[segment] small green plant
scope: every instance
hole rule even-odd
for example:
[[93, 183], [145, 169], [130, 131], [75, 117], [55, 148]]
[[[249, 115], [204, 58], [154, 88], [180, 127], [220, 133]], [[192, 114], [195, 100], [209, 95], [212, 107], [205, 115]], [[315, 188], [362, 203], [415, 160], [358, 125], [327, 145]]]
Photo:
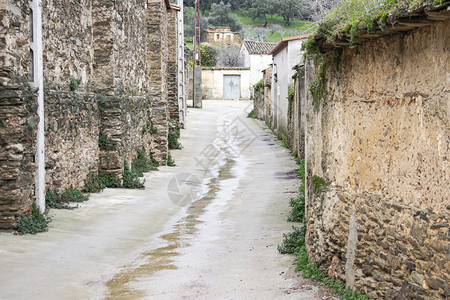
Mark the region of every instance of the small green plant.
[[68, 204], [62, 202], [59, 197], [57, 191], [53, 191], [49, 189], [50, 190], [47, 190], [45, 197], [45, 204], [47, 208], [60, 209], [72, 209], [76, 208], [76, 207], [68, 205]]
[[310, 89], [311, 92], [313, 97], [313, 103], [316, 109], [318, 109], [320, 105], [325, 94], [327, 81], [326, 79], [327, 61], [326, 55], [324, 55], [320, 57], [320, 64], [318, 73], [317, 73], [315, 81], [311, 84]]
[[103, 188], [119, 188], [123, 185], [121, 185], [121, 180], [113, 175], [102, 173], [104, 172], [98, 172], [98, 181], [99, 185]]
[[172, 166], [176, 166], [174, 159], [172, 157], [170, 151], [168, 154], [167, 162], [167, 166], [174, 167]]
[[180, 144], [178, 140], [180, 136], [180, 131], [177, 123], [173, 120], [169, 119], [168, 121], [170, 126], [168, 136], [168, 145], [169, 149], [182, 149], [182, 145]]
[[260, 81], [253, 86], [254, 88], [255, 93], [256, 91], [260, 91], [264, 89], [264, 79], [263, 77]]
[[303, 227], [292, 227], [293, 231], [289, 233], [283, 235], [284, 238], [282, 244], [278, 246], [278, 251], [282, 254], [291, 253], [291, 254], [295, 253], [299, 251], [301, 246], [304, 245], [305, 241], [306, 226], [301, 226]]
[[92, 172], [89, 172], [84, 182], [84, 186], [83, 191], [89, 193], [94, 193], [101, 192], [103, 189], [104, 188], [100, 185], [98, 172], [90, 171]]
[[153, 170], [159, 170], [157, 169], [160, 165], [159, 162], [155, 159], [152, 153], [150, 155], [150, 162], [152, 166]]
[[291, 198], [290, 203], [290, 205], [292, 208], [288, 215], [288, 218], [287, 218], [289, 222], [304, 222], [305, 212], [305, 195], [300, 193], [297, 198]]
[[89, 200], [89, 195], [86, 195], [82, 193], [79, 189], [73, 189], [73, 187], [71, 187], [62, 194], [60, 199], [62, 203], [63, 202], [84, 202]]
[[322, 178], [314, 175], [311, 179], [312, 186], [315, 193], [319, 193], [320, 192], [322, 188], [326, 187], [328, 185], [326, 181]]
[[136, 189], [144, 188], [144, 182], [140, 180], [138, 174], [131, 168], [130, 167], [127, 161], [125, 161], [124, 164], [123, 181], [123, 185], [121, 185], [125, 188]]
[[247, 116], [247, 118], [259, 119], [258, 118], [258, 117], [255, 113], [253, 109]]
[[69, 86], [71, 91], [75, 91], [77, 90], [80, 83], [81, 83], [81, 79], [79, 79], [71, 78]]
[[17, 225], [17, 230], [15, 234], [21, 235], [30, 234], [34, 234], [48, 231], [48, 225], [51, 221], [51, 218], [46, 215], [46, 213], [41, 213], [38, 207], [33, 202], [31, 215], [22, 215], [18, 224]]
[[116, 143], [114, 141], [101, 131], [99, 133], [99, 137], [98, 141], [99, 147], [101, 150], [113, 150]]
[[148, 172], [152, 170], [157, 170], [157, 167], [155, 167], [151, 160], [148, 159], [146, 155], [146, 151], [144, 147], [141, 147], [143, 148], [137, 150], [137, 157], [132, 161], [131, 168], [139, 177], [143, 177], [143, 173]]
[[30, 121], [27, 123], [27, 127], [31, 130], [33, 130], [37, 127], [38, 123], [35, 121]]

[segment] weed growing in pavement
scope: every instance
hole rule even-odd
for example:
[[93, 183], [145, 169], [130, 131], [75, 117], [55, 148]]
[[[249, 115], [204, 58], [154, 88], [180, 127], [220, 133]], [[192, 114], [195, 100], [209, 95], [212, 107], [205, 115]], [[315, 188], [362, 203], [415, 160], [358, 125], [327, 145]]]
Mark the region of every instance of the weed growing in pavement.
[[174, 159], [172, 157], [170, 151], [168, 154], [167, 162], [167, 166], [174, 167], [172, 166], [176, 166]]
[[135, 189], [139, 189], [144, 188], [144, 181], [140, 181], [138, 174], [131, 168], [130, 167], [127, 161], [124, 162], [123, 182], [122, 187], [127, 188]]
[[41, 213], [38, 207], [33, 202], [31, 215], [22, 215], [19, 222], [17, 226], [17, 230], [14, 234], [21, 235], [30, 234], [34, 234], [48, 231], [48, 225], [51, 221], [51, 218], [47, 216], [47, 212]]
[[157, 168], [151, 156], [149, 160], [146, 155], [146, 151], [144, 147], [141, 147], [143, 148], [137, 150], [137, 157], [132, 161], [131, 168], [138, 176], [139, 177], [143, 177], [143, 173], [148, 172], [152, 170], [157, 170]]
[[73, 189], [73, 187], [71, 187], [62, 194], [60, 198], [61, 202], [66, 202], [64, 203], [73, 202], [84, 202], [90, 199], [88, 194], [86, 195], [82, 193], [79, 189]]
[[169, 119], [168, 122], [169, 122], [169, 126], [168, 141], [168, 145], [169, 149], [182, 149], [182, 145], [180, 144], [178, 140], [180, 137], [180, 130], [178, 125], [176, 122], [176, 121]]
[[253, 109], [252, 111], [249, 111], [251, 112], [247, 115], [247, 119], [248, 118], [258, 119], [258, 117], [254, 111]]
[[45, 205], [47, 208], [60, 209], [73, 209], [77, 208], [75, 206], [71, 206], [66, 203], [63, 203], [58, 195], [57, 191], [53, 191], [49, 189], [50, 190], [47, 190], [45, 197]]

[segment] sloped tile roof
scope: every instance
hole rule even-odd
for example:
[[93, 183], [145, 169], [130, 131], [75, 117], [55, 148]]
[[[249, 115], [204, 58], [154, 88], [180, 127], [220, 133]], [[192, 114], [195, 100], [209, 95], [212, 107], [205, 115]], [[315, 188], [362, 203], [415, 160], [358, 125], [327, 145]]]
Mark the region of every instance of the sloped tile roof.
[[252, 41], [250, 40], [246, 40], [245, 39], [244, 44], [251, 55], [252, 54], [267, 54], [276, 44], [277, 43], [265, 42]]

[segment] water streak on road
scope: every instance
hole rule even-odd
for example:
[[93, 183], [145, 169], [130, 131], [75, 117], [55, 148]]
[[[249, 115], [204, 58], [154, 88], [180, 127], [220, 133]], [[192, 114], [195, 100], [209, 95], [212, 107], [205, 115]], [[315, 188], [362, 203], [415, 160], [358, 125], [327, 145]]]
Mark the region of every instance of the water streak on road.
[[[125, 299], [134, 299], [145, 296], [144, 292], [135, 288], [130, 284], [137, 281], [141, 278], [150, 276], [156, 272], [163, 270], [173, 270], [177, 269], [174, 258], [180, 255], [180, 249], [190, 246], [190, 241], [198, 230], [197, 225], [203, 222], [198, 218], [203, 215], [208, 205], [219, 198], [224, 196], [219, 195], [219, 191], [224, 188], [223, 182], [234, 177], [231, 170], [235, 164], [235, 159], [228, 157], [225, 162], [220, 168], [218, 173], [218, 177], [212, 177], [208, 184], [208, 193], [190, 205], [187, 210], [187, 215], [176, 223], [173, 227], [173, 232], [165, 234], [160, 237], [166, 245], [150, 251], [142, 253], [135, 264], [128, 266], [124, 266], [119, 273], [106, 283], [109, 293], [107, 299], [114, 299], [118, 297]], [[220, 193], [220, 194], [231, 197], [231, 193]], [[235, 188], [228, 185], [226, 188]]]

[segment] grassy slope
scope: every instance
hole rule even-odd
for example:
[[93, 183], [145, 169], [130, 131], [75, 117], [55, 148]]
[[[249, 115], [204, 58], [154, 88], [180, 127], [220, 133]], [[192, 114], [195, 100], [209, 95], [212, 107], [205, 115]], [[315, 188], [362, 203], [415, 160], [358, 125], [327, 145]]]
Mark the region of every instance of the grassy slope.
[[[257, 18], [254, 20], [243, 12], [237, 11], [231, 13], [236, 16], [243, 25], [244, 38], [249, 39], [257, 39], [257, 31], [262, 32], [265, 36], [265, 42], [279, 42], [281, 38], [314, 32], [317, 26], [317, 23], [300, 20], [291, 20], [291, 26], [285, 26], [285, 22], [281, 16], [268, 16], [268, 24], [266, 28], [262, 27], [266, 21], [262, 18]], [[187, 7], [186, 14], [193, 14], [195, 9]]]
[[281, 16], [268, 16], [268, 24], [265, 29], [263, 26], [265, 22], [264, 18], [257, 18], [254, 20], [250, 17], [245, 14], [244, 12], [232, 12], [239, 20], [243, 25], [243, 31], [246, 39], [257, 39], [257, 31], [262, 32], [265, 36], [265, 42], [278, 42], [281, 38], [303, 34], [312, 32], [315, 28], [315, 23], [301, 20], [291, 20], [291, 26], [286, 26], [285, 22]]

